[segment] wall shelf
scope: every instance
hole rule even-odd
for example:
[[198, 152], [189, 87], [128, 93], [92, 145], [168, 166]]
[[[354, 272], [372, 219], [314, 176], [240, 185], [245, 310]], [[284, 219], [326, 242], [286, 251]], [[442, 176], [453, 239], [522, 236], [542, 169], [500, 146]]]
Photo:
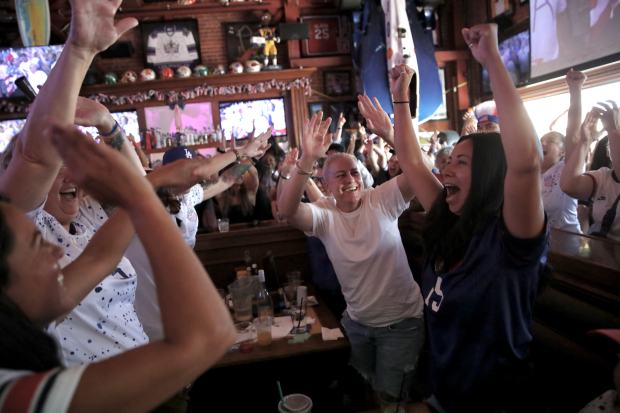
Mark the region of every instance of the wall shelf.
[[212, 1], [208, 2], [200, 1], [190, 5], [182, 5], [174, 2], [170, 2], [150, 4], [134, 4], [129, 6], [121, 7], [118, 13], [118, 17], [135, 17], [139, 19], [146, 18], [175, 18], [181, 16], [195, 15], [209, 13], [220, 13], [244, 11], [267, 10], [274, 10], [279, 7], [279, 3], [275, 4], [271, 2], [259, 1], [230, 2], [227, 6], [222, 4], [218, 1]]
[[263, 71], [255, 73], [230, 74], [222, 75], [214, 75], [203, 77], [175, 78], [171, 79], [158, 79], [144, 82], [126, 83], [119, 83], [112, 85], [101, 84], [82, 87], [81, 94], [89, 96], [101, 94], [120, 95], [134, 93], [146, 90], [159, 90], [164, 91], [185, 89], [203, 85], [219, 87], [232, 86], [242, 84], [252, 84], [274, 80], [281, 81], [291, 81], [303, 78], [309, 78], [316, 70], [316, 68], [305, 68], [301, 69], [285, 69], [274, 71]]

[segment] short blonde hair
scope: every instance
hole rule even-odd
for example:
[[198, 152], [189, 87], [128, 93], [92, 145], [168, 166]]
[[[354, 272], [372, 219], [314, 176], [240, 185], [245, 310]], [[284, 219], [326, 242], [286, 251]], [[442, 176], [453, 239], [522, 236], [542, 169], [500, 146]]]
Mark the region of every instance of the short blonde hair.
[[330, 167], [333, 162], [339, 159], [349, 159], [353, 161], [357, 168], [358, 165], [356, 157], [348, 153], [334, 152], [327, 156], [323, 166], [323, 177], [327, 176], [331, 172]]

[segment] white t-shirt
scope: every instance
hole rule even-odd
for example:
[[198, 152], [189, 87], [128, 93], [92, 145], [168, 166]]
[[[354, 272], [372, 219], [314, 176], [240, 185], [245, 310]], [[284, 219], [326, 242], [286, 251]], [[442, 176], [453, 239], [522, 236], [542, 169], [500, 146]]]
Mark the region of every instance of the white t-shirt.
[[[591, 234], [600, 230], [602, 221], [605, 214], [611, 207], [620, 193], [620, 183], [614, 180], [612, 174], [612, 170], [606, 167], [603, 167], [597, 170], [587, 172], [587, 174], [592, 176], [595, 180], [596, 184], [596, 190], [592, 197], [593, 201], [592, 210], [593, 223], [590, 229]], [[608, 238], [618, 241], [620, 241], [620, 202], [616, 208], [616, 217], [607, 235]]]
[[157, 294], [156, 286], [150, 261], [142, 244], [137, 234], [132, 240], [124, 255], [131, 261], [138, 276], [138, 288], [136, 292], [135, 309], [141, 323], [150, 341], [157, 341], [163, 339], [163, 328]]
[[307, 235], [316, 236], [323, 242], [341, 285], [343, 294], [347, 303], [347, 314], [354, 320], [368, 326], [379, 327], [389, 325], [410, 317], [421, 317], [423, 309], [422, 299], [419, 287], [413, 278], [402, 243], [397, 222], [399, 215], [410, 205], [403, 198], [395, 178], [375, 188], [368, 189], [363, 193], [360, 207], [355, 211], [346, 213], [338, 209], [333, 198], [324, 198], [309, 205], [312, 211], [313, 229]]
[[[125, 254], [132, 264], [137, 274], [139, 279], [135, 302], [135, 309], [147, 335], [151, 341], [160, 340], [164, 337], [156, 286], [150, 261], [139, 238], [134, 236]], [[173, 218], [178, 223], [179, 228], [186, 243], [193, 248], [195, 244], [198, 224], [198, 216], [193, 206], [203, 201], [203, 188], [199, 185], [195, 185], [181, 199], [179, 212]]]
[[564, 164], [564, 160], [558, 162], [541, 175], [542, 186], [542, 197], [545, 211], [548, 217], [548, 222], [550, 227], [578, 233], [582, 233], [577, 216], [577, 199], [571, 197], [562, 191], [559, 184]]
[[67, 411], [81, 377], [87, 365], [64, 369], [58, 368], [49, 371], [36, 373], [27, 371], [0, 369], [0, 413], [38, 412], [45, 413], [63, 413]]
[[[59, 323], [52, 323], [47, 330], [58, 342], [62, 350], [61, 357], [64, 365], [70, 366], [103, 360], [125, 351], [148, 343], [148, 339], [135, 312], [134, 304], [137, 281], [136, 272], [127, 258], [123, 257], [115, 271], [106, 277]], [[32, 218], [46, 240], [63, 247], [65, 253], [59, 262], [63, 268], [79, 256], [95, 233], [107, 219], [107, 215], [99, 203], [90, 197], [84, 197], [80, 206], [79, 214], [73, 222], [77, 234], [72, 235], [52, 216], [41, 207], [29, 214]]]
[[192, 249], [195, 245], [198, 226], [198, 216], [194, 207], [196, 205], [203, 201], [204, 191], [201, 185], [198, 184], [191, 187], [187, 194], [183, 195], [180, 200], [180, 207], [179, 211], [175, 216], [178, 220], [178, 224], [185, 241]]

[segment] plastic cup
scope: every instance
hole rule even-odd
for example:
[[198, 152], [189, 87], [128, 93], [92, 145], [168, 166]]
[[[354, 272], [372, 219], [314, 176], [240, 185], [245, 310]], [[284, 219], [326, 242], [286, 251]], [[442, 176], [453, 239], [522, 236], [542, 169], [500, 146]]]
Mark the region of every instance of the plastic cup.
[[303, 394], [298, 393], [296, 394], [291, 394], [284, 397], [284, 399], [279, 402], [278, 407], [278, 413], [310, 413], [312, 409], [313, 405], [311, 398]]
[[227, 218], [221, 218], [217, 220], [219, 233], [220, 232], [229, 232], [229, 219]]
[[255, 287], [253, 281], [248, 277], [238, 279], [227, 287], [231, 295], [233, 303], [234, 318], [238, 321], [252, 321], [252, 301], [255, 291]]
[[257, 337], [257, 344], [260, 346], [269, 346], [272, 342], [272, 317], [268, 316], [261, 316], [254, 319], [254, 325], [256, 329]]

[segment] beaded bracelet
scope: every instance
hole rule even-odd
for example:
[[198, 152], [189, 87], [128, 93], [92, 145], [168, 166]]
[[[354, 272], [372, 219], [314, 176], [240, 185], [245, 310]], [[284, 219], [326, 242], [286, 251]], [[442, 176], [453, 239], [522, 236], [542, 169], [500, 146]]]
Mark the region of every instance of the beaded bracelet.
[[296, 161], [295, 165], [297, 170], [297, 173], [301, 175], [307, 176], [311, 176], [312, 175], [312, 171], [308, 172], [304, 170], [300, 167], [299, 162], [300, 161]]
[[119, 126], [118, 122], [115, 121], [114, 125], [111, 131], [107, 133], [101, 133], [100, 131], [100, 135], [103, 137], [108, 137], [113, 135], [118, 130]]
[[120, 151], [122, 147], [125, 140], [125, 137], [123, 133], [120, 133], [113, 137], [108, 143], [111, 147], [115, 149]]

